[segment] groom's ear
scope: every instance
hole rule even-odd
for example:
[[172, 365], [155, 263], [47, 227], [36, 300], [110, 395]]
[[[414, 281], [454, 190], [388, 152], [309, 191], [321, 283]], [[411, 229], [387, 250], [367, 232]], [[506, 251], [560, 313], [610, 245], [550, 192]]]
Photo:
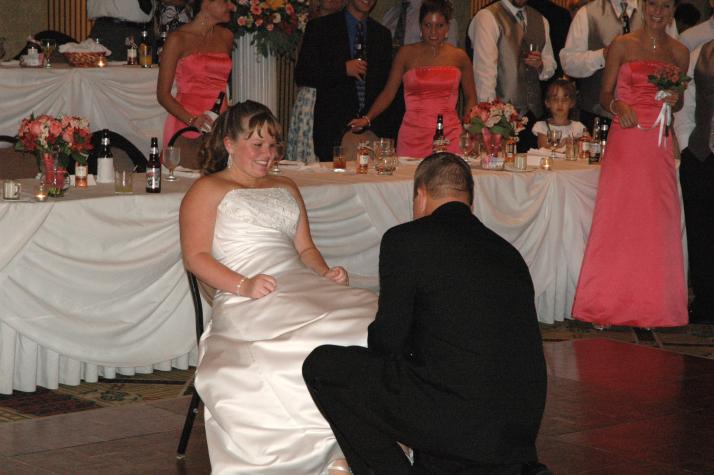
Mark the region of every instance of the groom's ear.
[[424, 216], [426, 212], [427, 202], [427, 194], [425, 186], [421, 186], [416, 189], [416, 193], [413, 200], [413, 218], [418, 219]]

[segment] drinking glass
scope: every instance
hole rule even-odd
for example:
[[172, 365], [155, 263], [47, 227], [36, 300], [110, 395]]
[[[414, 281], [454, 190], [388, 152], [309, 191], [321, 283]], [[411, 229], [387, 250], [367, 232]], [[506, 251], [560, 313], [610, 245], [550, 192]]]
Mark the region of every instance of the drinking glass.
[[340, 146], [333, 146], [333, 171], [335, 172], [342, 173], [346, 171], [346, 157], [344, 147]]
[[466, 160], [473, 158], [474, 154], [473, 153], [475, 145], [475, 141], [474, 138], [468, 131], [464, 130], [459, 137], [459, 146], [462, 153], [462, 157]]
[[133, 170], [129, 169], [124, 169], [122, 170], [118, 169], [114, 171], [114, 189], [116, 194], [129, 194], [133, 193]]
[[181, 151], [179, 147], [170, 146], [164, 148], [162, 152], [162, 162], [164, 166], [168, 169], [170, 173], [165, 179], [168, 181], [176, 181], [177, 177], [173, 174], [174, 170], [180, 162], [180, 151]]
[[52, 67], [51, 63], [50, 58], [52, 54], [55, 50], [57, 45], [55, 40], [49, 39], [42, 39], [41, 42], [44, 58], [44, 68], [50, 68]]
[[283, 143], [277, 143], [275, 146], [275, 155], [272, 160], [269, 171], [269, 175], [279, 175], [280, 173], [279, 163], [282, 159], [284, 155], [285, 147]]
[[540, 164], [541, 168], [546, 170], [550, 170], [552, 166], [553, 162], [555, 158], [555, 150], [559, 145], [562, 134], [561, 130], [552, 129], [552, 128], [547, 131], [547, 141], [549, 146], [551, 150], [551, 155], [543, 157]]

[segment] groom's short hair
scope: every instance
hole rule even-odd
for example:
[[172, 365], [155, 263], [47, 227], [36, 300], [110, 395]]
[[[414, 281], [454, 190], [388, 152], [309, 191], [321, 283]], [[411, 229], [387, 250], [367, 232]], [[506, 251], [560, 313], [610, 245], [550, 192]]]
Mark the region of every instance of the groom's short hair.
[[473, 204], [474, 183], [470, 168], [462, 159], [453, 153], [445, 152], [439, 152], [428, 156], [418, 165], [414, 179], [414, 197], [417, 193], [417, 189], [423, 186], [432, 198], [441, 198], [458, 193], [467, 193], [469, 205]]

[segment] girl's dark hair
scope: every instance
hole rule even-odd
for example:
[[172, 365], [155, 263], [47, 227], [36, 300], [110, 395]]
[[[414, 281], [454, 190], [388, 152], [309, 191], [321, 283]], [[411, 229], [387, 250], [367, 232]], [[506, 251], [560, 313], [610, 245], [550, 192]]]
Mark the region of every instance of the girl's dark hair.
[[226, 137], [235, 140], [242, 134], [248, 133], [248, 138], [254, 133], [261, 134], [260, 129], [267, 124], [269, 134], [279, 142], [281, 141], [281, 128], [277, 119], [268, 107], [257, 102], [248, 100], [231, 106], [217, 118], [212, 131], [205, 141], [199, 153], [199, 157], [202, 164], [203, 175], [209, 175], [220, 171], [226, 168], [228, 159], [228, 153], [223, 142]]
[[546, 99], [556, 94], [558, 89], [562, 89], [568, 97], [570, 97], [574, 102], [577, 98], [577, 92], [575, 84], [572, 80], [565, 78], [559, 78], [550, 83], [547, 89], [546, 94]]
[[451, 20], [453, 12], [453, 7], [450, 0], [424, 0], [420, 8], [419, 15], [419, 23], [421, 24], [424, 18], [428, 15], [434, 13], [438, 13], [442, 14], [447, 22]]
[[188, 2], [191, 6], [194, 18], [200, 11], [202, 6], [203, 0], [195, 0], [191, 1]]

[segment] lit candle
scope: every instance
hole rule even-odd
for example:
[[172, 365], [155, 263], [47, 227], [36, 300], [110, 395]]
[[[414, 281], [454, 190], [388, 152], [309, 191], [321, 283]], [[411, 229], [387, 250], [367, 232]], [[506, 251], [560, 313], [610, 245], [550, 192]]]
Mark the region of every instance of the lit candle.
[[98, 67], [105, 67], [106, 65], [105, 55], [103, 55], [99, 57], [97, 64]]
[[43, 184], [41, 184], [36, 188], [35, 197], [36, 201], [41, 202], [47, 201], [48, 195]]

